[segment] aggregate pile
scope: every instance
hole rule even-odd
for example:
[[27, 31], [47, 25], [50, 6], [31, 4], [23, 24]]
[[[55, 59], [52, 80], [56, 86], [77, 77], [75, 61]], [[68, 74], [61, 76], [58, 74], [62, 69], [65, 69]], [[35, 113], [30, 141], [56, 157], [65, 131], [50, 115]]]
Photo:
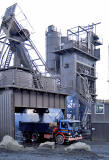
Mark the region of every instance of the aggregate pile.
[[[42, 160], [47, 160], [49, 159], [56, 160], [56, 158], [59, 160], [100, 160], [98, 159], [102, 158], [102, 160], [105, 160], [103, 156], [101, 157], [98, 156], [95, 152], [91, 151], [91, 147], [85, 143], [79, 142], [72, 144], [68, 146], [64, 145], [58, 145], [53, 142], [45, 142], [40, 144], [40, 146], [38, 143], [38, 146], [33, 146], [29, 147], [21, 145], [15, 140], [11, 137], [7, 135], [5, 136], [4, 136], [2, 141], [0, 143], [0, 160], [13, 160], [11, 159], [18, 160], [37, 160], [35, 159]], [[106, 160], [108, 160], [107, 158]]]
[[0, 148], [9, 150], [18, 151], [23, 149], [24, 148], [23, 145], [21, 145], [15, 140], [11, 137], [7, 135], [5, 136], [4, 136], [2, 141], [0, 143]]
[[73, 150], [80, 150], [91, 151], [91, 147], [85, 143], [81, 142], [77, 142], [77, 143], [72, 144], [64, 149], [65, 151], [70, 152]]
[[43, 142], [45, 143], [41, 143], [38, 148], [44, 148], [42, 147], [46, 148], [53, 149], [55, 148], [55, 142]]

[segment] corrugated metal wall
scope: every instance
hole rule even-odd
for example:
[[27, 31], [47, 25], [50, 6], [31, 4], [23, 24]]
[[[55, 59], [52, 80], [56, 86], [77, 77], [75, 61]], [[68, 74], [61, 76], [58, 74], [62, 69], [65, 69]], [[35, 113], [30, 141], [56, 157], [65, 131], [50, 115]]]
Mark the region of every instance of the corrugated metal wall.
[[12, 106], [13, 106], [12, 99], [12, 94], [13, 94], [12, 90], [3, 90], [5, 91], [0, 91], [0, 139], [5, 135], [15, 136], [14, 135], [14, 113], [13, 115], [14, 111], [14, 110]]

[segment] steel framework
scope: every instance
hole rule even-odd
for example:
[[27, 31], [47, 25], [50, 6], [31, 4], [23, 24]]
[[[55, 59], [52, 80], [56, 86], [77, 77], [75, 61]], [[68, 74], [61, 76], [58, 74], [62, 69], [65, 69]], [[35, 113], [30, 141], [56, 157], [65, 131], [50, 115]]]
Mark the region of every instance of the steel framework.
[[28, 68], [31, 72], [33, 74], [33, 78], [34, 82], [36, 88], [43, 88], [43, 86], [41, 82], [41, 76], [50, 76], [48, 69], [45, 62], [33, 42], [31, 38], [30, 38], [33, 31], [31, 30], [33, 30], [28, 20], [25, 15], [20, 8], [17, 4], [17, 3], [7, 8], [4, 16], [2, 20], [2, 23], [0, 29], [0, 41], [1, 45], [0, 58], [0, 68], [7, 68], [12, 65], [20, 67]]

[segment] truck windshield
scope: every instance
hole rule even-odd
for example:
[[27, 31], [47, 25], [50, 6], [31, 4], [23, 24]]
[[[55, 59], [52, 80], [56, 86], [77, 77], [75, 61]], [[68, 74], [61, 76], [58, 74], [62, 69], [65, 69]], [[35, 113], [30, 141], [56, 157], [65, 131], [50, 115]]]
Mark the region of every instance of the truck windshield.
[[62, 129], [63, 128], [68, 128], [68, 127], [67, 123], [63, 122], [61, 124]]
[[69, 122], [69, 127], [72, 128], [79, 127], [80, 126], [80, 122]]

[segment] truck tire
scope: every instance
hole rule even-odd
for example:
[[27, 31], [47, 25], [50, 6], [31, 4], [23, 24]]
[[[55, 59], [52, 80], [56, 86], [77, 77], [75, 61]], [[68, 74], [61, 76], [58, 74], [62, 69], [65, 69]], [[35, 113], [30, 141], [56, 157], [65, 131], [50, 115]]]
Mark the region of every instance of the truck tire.
[[38, 133], [33, 133], [32, 136], [32, 141], [35, 142], [37, 141], [39, 137]]
[[60, 145], [64, 144], [64, 137], [61, 135], [57, 135], [56, 138], [56, 143]]

